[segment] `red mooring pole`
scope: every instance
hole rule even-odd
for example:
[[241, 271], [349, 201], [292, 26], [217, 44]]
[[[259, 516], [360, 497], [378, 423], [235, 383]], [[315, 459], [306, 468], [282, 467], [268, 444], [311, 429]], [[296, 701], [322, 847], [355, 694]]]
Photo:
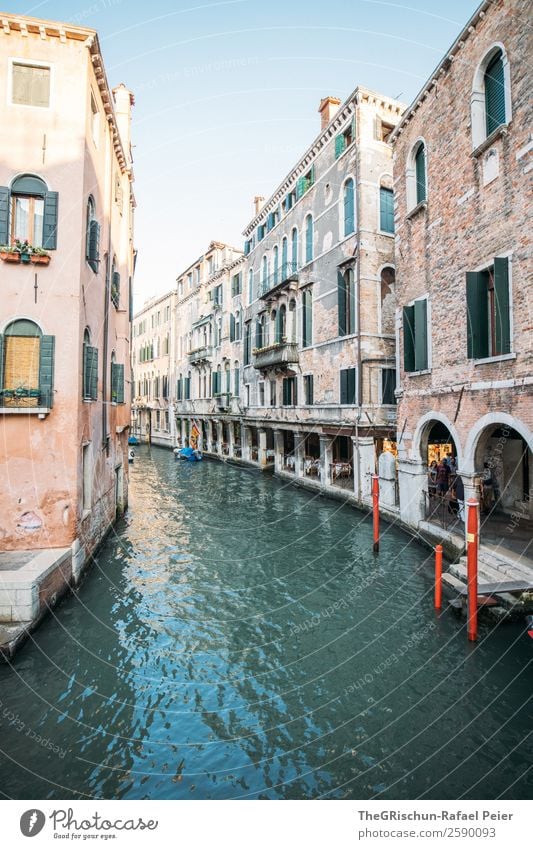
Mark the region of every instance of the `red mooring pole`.
[[375, 474], [372, 477], [372, 492], [373, 514], [373, 552], [379, 552], [379, 476]]
[[478, 586], [478, 548], [479, 540], [478, 517], [478, 508], [479, 504], [476, 499], [469, 499], [467, 503], [467, 580], [468, 594], [467, 617], [467, 633], [469, 641], [477, 641], [477, 608]]
[[435, 581], [434, 604], [435, 609], [440, 610], [442, 605], [442, 562], [443, 548], [440, 544], [435, 547]]

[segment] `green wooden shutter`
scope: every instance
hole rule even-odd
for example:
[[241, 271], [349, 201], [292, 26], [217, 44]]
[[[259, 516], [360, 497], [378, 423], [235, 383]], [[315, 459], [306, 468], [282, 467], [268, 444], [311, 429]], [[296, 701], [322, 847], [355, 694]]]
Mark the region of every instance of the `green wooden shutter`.
[[506, 122], [504, 74], [502, 56], [500, 51], [494, 58], [488, 66], [484, 76], [485, 89], [486, 132], [488, 137], [497, 127]]
[[292, 398], [291, 397], [291, 402], [295, 407], [298, 402], [298, 385], [296, 376], [295, 377], [290, 378], [290, 386]]
[[[4, 387], [4, 335], [0, 333], [0, 394]], [[0, 400], [0, 406], [2, 406], [2, 402]]]
[[495, 342], [496, 350], [492, 352], [495, 355], [507, 354], [511, 352], [510, 326], [510, 298], [509, 283], [508, 262], [508, 258], [494, 258], [494, 265], [495, 323]]
[[348, 306], [348, 320], [346, 329], [348, 333], [354, 333], [356, 329], [356, 317], [355, 286], [355, 278], [353, 270], [348, 271], [348, 281], [346, 287]]
[[345, 275], [338, 269], [338, 334], [341, 336], [346, 335], [346, 282]]
[[423, 144], [421, 144], [418, 149], [415, 158], [416, 186], [416, 196], [417, 204], [426, 200], [426, 159], [425, 148]]
[[382, 369], [382, 404], [396, 404], [395, 392], [396, 380], [396, 374], [394, 369]]
[[240, 371], [238, 367], [237, 366], [234, 370], [234, 395], [237, 396], [239, 395], [239, 387], [240, 375]]
[[467, 327], [467, 357], [476, 359], [483, 358], [489, 355], [488, 342], [488, 302], [486, 274], [482, 272], [466, 272]]
[[337, 159], [341, 156], [344, 151], [346, 147], [344, 134], [340, 132], [335, 138], [335, 159]]
[[216, 371], [212, 371], [212, 394], [214, 397], [217, 393], [217, 375]]
[[39, 384], [40, 398], [39, 402], [41, 406], [49, 408], [53, 407], [53, 388], [54, 366], [54, 354], [55, 336], [42, 335], [40, 341], [39, 372]]
[[340, 404], [347, 404], [348, 392], [348, 370], [344, 369], [340, 371]]
[[99, 259], [100, 227], [97, 221], [93, 220], [89, 223], [88, 241], [87, 244], [87, 260], [90, 266], [95, 273], [98, 273]]
[[111, 363], [111, 383], [112, 401], [118, 404], [124, 403], [124, 364]]
[[231, 313], [230, 316], [230, 342], [236, 341], [235, 340], [235, 317], [233, 313]]
[[306, 181], [304, 175], [298, 178], [296, 186], [296, 194], [297, 200], [301, 198], [305, 192]]
[[414, 306], [415, 342], [415, 371], [427, 369], [428, 365], [427, 303], [427, 299], [416, 300]]
[[414, 306], [405, 306], [403, 309], [403, 335], [404, 357], [404, 371], [411, 372], [415, 370], [415, 339], [414, 330], [415, 326], [414, 313]]
[[111, 287], [111, 291], [110, 293], [111, 299], [115, 307], [118, 308], [120, 300], [120, 273], [116, 271], [112, 272]]
[[9, 231], [9, 217], [10, 195], [9, 188], [1, 186], [0, 189], [0, 245], [8, 245], [10, 240]]
[[43, 231], [43, 241], [42, 248], [49, 250], [55, 250], [57, 247], [57, 234], [58, 212], [58, 192], [46, 192], [44, 196]]
[[394, 233], [394, 214], [393, 191], [382, 186], [380, 189], [380, 228], [383, 232]]
[[313, 218], [309, 215], [306, 222], [306, 262], [311, 262], [313, 259]]
[[344, 235], [347, 236], [351, 234], [354, 230], [354, 187], [353, 180], [350, 179], [345, 185], [344, 190]]
[[308, 394], [307, 403], [311, 406], [314, 402], [314, 375], [308, 375]]
[[90, 393], [89, 397], [93, 400], [97, 400], [98, 396], [98, 348], [89, 346], [89, 350], [91, 351], [89, 375], [89, 381]]
[[[345, 404], [354, 405], [356, 404], [356, 370], [353, 368], [344, 370], [344, 382]], [[341, 392], [342, 390], [342, 381], [341, 383]]]

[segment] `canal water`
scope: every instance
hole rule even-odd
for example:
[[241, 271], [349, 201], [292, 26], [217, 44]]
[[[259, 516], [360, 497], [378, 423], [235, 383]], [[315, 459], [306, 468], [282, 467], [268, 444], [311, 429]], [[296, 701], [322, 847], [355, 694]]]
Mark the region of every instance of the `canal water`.
[[434, 616], [428, 552], [395, 527], [385, 525], [379, 557], [372, 554], [371, 521], [351, 507], [298, 489], [258, 472], [216, 462], [178, 463], [164, 449], [141, 447], [131, 470], [130, 510], [106, 542], [75, 597], [65, 599], [18, 654], [12, 666], [0, 667], [1, 736], [0, 791], [11, 798], [229, 799], [234, 798], [295, 799], [311, 797], [367, 799], [531, 798], [532, 643], [518, 624], [481, 631], [478, 644], [468, 645], [464, 625], [449, 612]]

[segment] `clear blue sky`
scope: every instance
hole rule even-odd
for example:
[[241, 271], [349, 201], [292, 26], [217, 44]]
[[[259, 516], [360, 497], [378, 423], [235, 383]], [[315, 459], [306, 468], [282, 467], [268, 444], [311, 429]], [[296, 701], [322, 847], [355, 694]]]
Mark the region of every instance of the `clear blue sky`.
[[171, 289], [177, 275], [215, 239], [242, 246], [242, 231], [252, 216], [254, 194], [268, 196], [319, 131], [318, 103], [328, 93], [344, 99], [359, 84], [410, 102], [479, 3], [475, 0], [409, 0], [407, 5], [395, 0], [231, 0], [210, 3], [199, 0], [153, 0], [149, 3], [123, 0], [38, 0], [33, 4], [14, 3], [9, 11], [84, 25], [98, 29], [110, 86], [123, 82], [135, 93], [133, 133], [137, 201], [136, 243], [139, 253], [135, 286], [135, 309], [150, 295]]

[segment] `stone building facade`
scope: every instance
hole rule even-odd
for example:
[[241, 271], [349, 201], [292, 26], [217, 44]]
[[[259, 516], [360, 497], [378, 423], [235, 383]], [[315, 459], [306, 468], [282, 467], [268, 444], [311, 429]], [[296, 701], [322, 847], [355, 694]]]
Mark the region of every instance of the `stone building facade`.
[[0, 34], [0, 274], [3, 292], [0, 307], [0, 467], [3, 484], [0, 494], [0, 545], [3, 567], [0, 585], [0, 621], [33, 622], [69, 582], [76, 582], [81, 571], [127, 501], [127, 443], [130, 420], [130, 310], [133, 267], [133, 176], [130, 146], [130, 114], [133, 97], [123, 85], [111, 91], [106, 78], [97, 35], [93, 30], [5, 13]]
[[393, 132], [396, 239], [396, 272], [399, 392], [398, 425], [401, 516], [407, 524], [418, 528], [427, 516], [427, 463], [447, 452], [456, 456], [468, 497], [479, 493], [481, 477], [492, 479], [491, 504], [484, 504], [489, 511], [533, 519], [532, 481], [533, 373], [531, 305], [532, 117], [530, 56], [532, 48], [531, 29], [524, 25], [531, 7], [525, 0], [498, 0], [481, 4]]
[[[192, 437], [207, 453], [273, 470], [312, 488], [320, 488], [361, 503], [370, 497], [371, 476], [384, 449], [395, 452], [396, 418], [394, 221], [392, 195], [392, 154], [388, 139], [405, 107], [396, 101], [360, 87], [343, 103], [329, 96], [320, 103], [321, 130], [316, 139], [269, 199], [255, 198], [255, 216], [246, 228], [244, 253], [214, 241], [207, 252], [178, 278], [176, 291], [174, 379], [170, 381], [170, 392], [175, 394], [176, 440], [183, 445]], [[391, 510], [398, 510], [394, 470], [386, 496]], [[146, 320], [146, 309], [135, 316], [135, 327]], [[141, 371], [136, 347], [136, 386]]]

